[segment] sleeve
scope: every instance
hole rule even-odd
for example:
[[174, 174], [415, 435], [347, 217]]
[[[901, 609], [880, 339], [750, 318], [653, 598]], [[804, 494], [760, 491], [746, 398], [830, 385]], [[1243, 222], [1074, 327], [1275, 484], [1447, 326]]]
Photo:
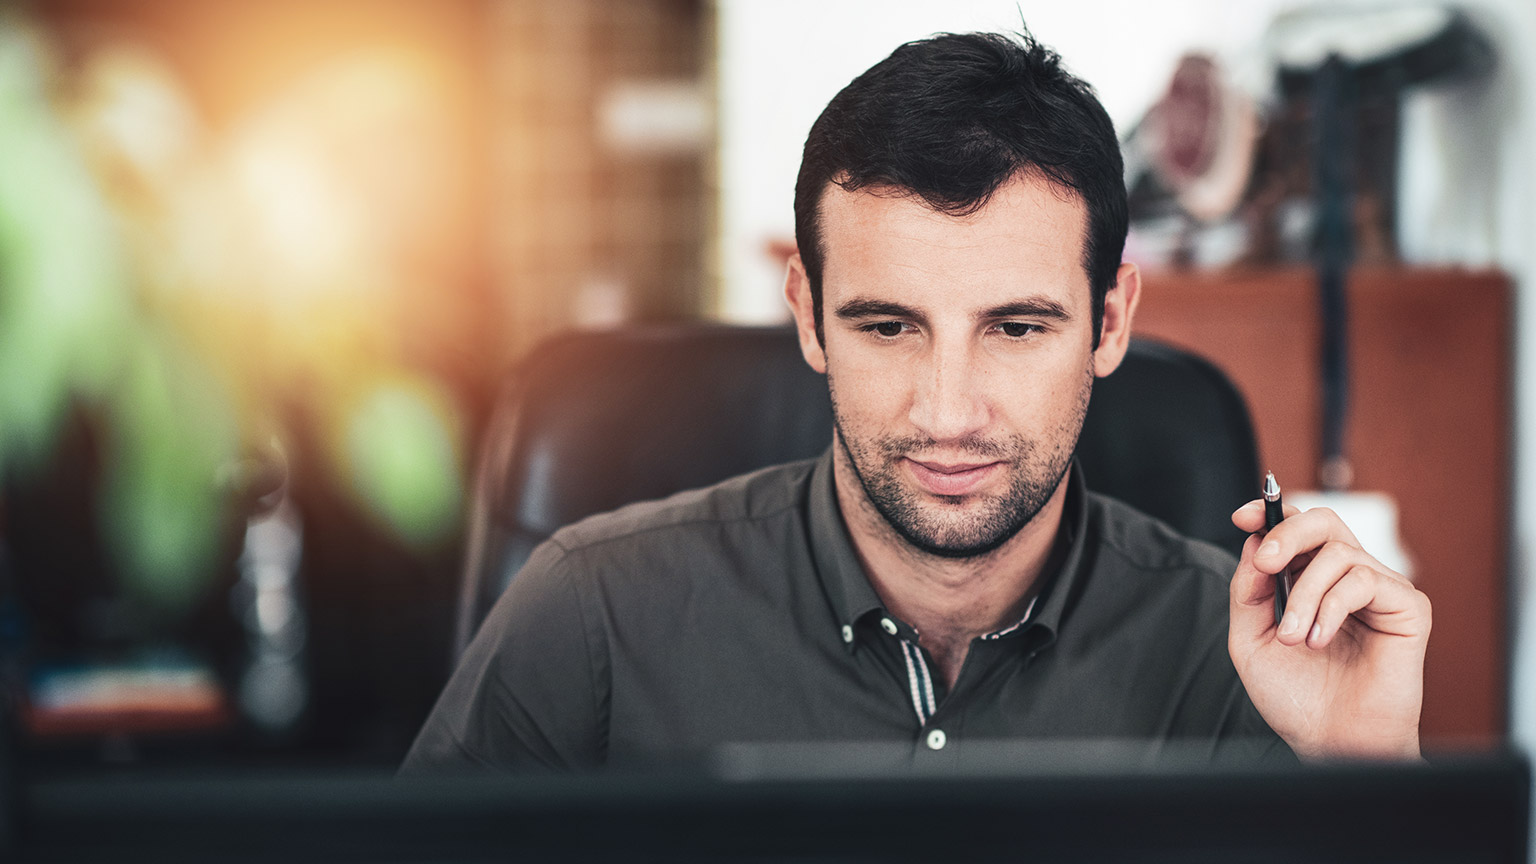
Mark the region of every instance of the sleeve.
[[595, 613], [583, 608], [577, 556], [550, 540], [538, 547], [495, 605], [459, 663], [401, 766], [401, 776], [487, 769], [574, 769], [594, 767], [602, 763], [606, 747], [607, 678], [606, 644]]
[[1219, 641], [1214, 641], [1206, 655], [1197, 679], [1200, 693], [1186, 701], [1194, 716], [1185, 717], [1186, 730], [1209, 742], [1209, 760], [1212, 764], [1238, 767], [1295, 765], [1299, 761], [1284, 740], [1273, 731], [1253, 704], [1232, 663], [1223, 632]]
[[1232, 692], [1215, 738], [1212, 756], [1212, 763], [1238, 766], [1249, 765], [1281, 766], [1299, 764], [1299, 760], [1285, 741], [1269, 727], [1252, 702], [1234, 670]]
[[1208, 570], [1214, 576], [1207, 576], [1194, 631], [1195, 656], [1174, 723], [1174, 737], [1203, 751], [1210, 763], [1237, 766], [1296, 764], [1298, 760], [1283, 739], [1271, 729], [1250, 699], [1232, 661], [1228, 647], [1228, 629], [1227, 580], [1221, 573], [1231, 570], [1219, 559]]

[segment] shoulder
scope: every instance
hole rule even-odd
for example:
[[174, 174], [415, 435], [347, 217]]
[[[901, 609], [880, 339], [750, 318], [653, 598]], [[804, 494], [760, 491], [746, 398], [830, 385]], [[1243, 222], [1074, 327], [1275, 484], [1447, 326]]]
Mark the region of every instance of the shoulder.
[[1157, 570], [1176, 569], [1194, 569], [1219, 573], [1225, 580], [1238, 563], [1229, 553], [1209, 543], [1187, 537], [1164, 522], [1118, 500], [1089, 492], [1088, 501], [1088, 518], [1090, 527], [1103, 547], [1122, 558], [1126, 564], [1141, 569]]
[[810, 478], [816, 459], [774, 466], [734, 477], [712, 486], [681, 492], [660, 500], [639, 502], [587, 518], [560, 529], [547, 542], [567, 555], [587, 555], [640, 546], [656, 546], [708, 536], [728, 536], [733, 528], [749, 530], [757, 523], [783, 521], [800, 515], [805, 505]]
[[813, 461], [772, 467], [655, 501], [635, 503], [567, 526], [539, 545], [498, 602], [492, 616], [507, 629], [529, 617], [562, 615], [588, 633], [589, 642], [601, 646], [611, 635], [606, 628], [623, 628], [628, 643], [674, 637], [680, 614], [706, 608], [722, 615], [740, 615], [743, 609], [770, 605], [792, 588], [784, 573], [802, 571], [809, 558], [805, 513]]
[[1224, 598], [1230, 578], [1238, 563], [1230, 553], [1209, 543], [1187, 537], [1167, 524], [1120, 501], [1090, 492], [1088, 498], [1088, 529], [1097, 546], [1099, 555], [1108, 558], [1100, 569], [1112, 570], [1130, 578], [1149, 577], [1189, 581], [1189, 588], [1219, 591]]

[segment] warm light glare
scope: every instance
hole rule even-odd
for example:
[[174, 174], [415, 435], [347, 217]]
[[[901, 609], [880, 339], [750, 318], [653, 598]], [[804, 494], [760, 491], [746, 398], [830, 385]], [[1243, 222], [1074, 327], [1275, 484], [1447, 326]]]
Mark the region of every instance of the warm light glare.
[[[396, 46], [356, 46], [315, 53], [238, 104], [221, 104], [225, 117], [209, 117], [185, 72], [149, 45], [105, 30], [65, 65], [44, 31], [13, 18], [0, 26], [0, 281], [0, 466], [17, 477], [46, 463], [68, 406], [78, 405], [102, 427], [104, 476], [97, 511], [115, 568], [138, 601], [162, 610], [189, 609], [229, 540], [228, 511], [241, 492], [217, 481], [227, 466], [269, 438], [329, 442], [307, 468], [330, 473], [384, 529], [410, 544], [442, 543], [458, 525], [462, 467], [459, 410], [434, 377], [415, 370], [423, 340], [444, 337], [419, 310], [456, 302], [460, 260], [462, 165], [444, 106], [455, 102], [442, 73], [422, 52]], [[225, 65], [213, 72], [220, 81], [240, 81], [252, 70]], [[263, 62], [274, 62], [288, 47], [278, 27]]]

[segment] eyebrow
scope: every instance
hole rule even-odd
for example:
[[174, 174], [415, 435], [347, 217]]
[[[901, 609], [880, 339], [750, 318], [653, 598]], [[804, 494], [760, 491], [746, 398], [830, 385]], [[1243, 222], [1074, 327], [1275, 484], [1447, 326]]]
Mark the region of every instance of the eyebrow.
[[[1061, 321], [1069, 321], [1072, 317], [1065, 307], [1056, 301], [1041, 297], [1032, 297], [991, 307], [983, 311], [979, 317], [983, 320], [1019, 317], [1046, 318]], [[870, 299], [853, 299], [838, 306], [835, 313], [839, 319], [852, 320], [877, 317], [894, 318], [922, 321], [925, 317], [915, 309], [895, 302]]]
[[1070, 321], [1072, 316], [1065, 307], [1056, 301], [1041, 297], [1033, 297], [1007, 303], [992, 307], [984, 311], [981, 316], [984, 319], [1023, 317], [1046, 318], [1061, 321]]
[[835, 313], [840, 319], [849, 320], [878, 317], [885, 318], [898, 318], [919, 321], [925, 320], [925, 316], [910, 307], [895, 302], [869, 299], [853, 299], [838, 306]]

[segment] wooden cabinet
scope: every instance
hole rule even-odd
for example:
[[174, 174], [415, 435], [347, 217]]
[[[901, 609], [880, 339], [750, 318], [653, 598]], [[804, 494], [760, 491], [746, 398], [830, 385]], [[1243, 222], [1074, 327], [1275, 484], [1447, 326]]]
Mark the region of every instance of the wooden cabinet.
[[[1415, 561], [1415, 580], [1434, 602], [1434, 624], [1427, 661], [1422, 727], [1427, 747], [1455, 747], [1501, 741], [1507, 731], [1508, 603], [1512, 327], [1510, 282], [1501, 273], [1365, 267], [1353, 273], [1349, 286], [1350, 417], [1346, 440], [1355, 471], [1354, 489], [1385, 491], [1398, 502], [1402, 540]], [[1196, 351], [1224, 368], [1244, 393], [1255, 421], [1262, 461], [1290, 488], [1315, 488], [1320, 435], [1319, 360], [1320, 330], [1314, 276], [1309, 268], [1146, 273], [1136, 332]]]

